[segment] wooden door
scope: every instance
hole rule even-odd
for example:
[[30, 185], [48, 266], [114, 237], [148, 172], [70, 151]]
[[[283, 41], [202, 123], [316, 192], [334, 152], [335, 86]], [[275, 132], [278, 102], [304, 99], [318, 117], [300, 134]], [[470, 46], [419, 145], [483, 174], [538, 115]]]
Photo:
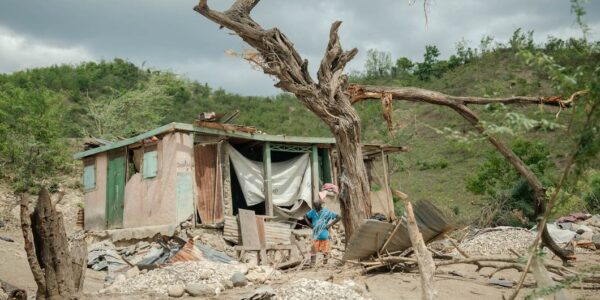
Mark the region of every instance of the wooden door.
[[194, 147], [194, 158], [196, 185], [198, 193], [196, 197], [196, 205], [202, 224], [212, 224], [217, 223], [223, 220], [222, 185], [222, 173], [220, 168], [221, 164], [219, 157], [219, 152], [220, 148], [218, 144], [199, 144]]
[[109, 155], [107, 175], [106, 209], [106, 216], [107, 228], [122, 228], [123, 224], [124, 197], [125, 189], [125, 160], [124, 153], [116, 153]]

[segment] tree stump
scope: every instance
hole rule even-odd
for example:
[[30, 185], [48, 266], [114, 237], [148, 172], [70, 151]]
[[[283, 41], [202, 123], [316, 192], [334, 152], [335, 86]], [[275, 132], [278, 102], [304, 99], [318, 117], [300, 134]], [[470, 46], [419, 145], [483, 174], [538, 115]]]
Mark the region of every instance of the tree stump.
[[75, 299], [82, 289], [85, 269], [86, 245], [82, 239], [75, 241], [70, 248], [61, 213], [57, 211], [52, 203], [50, 195], [46, 189], [41, 189], [34, 212], [30, 215], [28, 211], [29, 196], [21, 195], [21, 224], [25, 242], [24, 242], [28, 260], [38, 288], [36, 299]]

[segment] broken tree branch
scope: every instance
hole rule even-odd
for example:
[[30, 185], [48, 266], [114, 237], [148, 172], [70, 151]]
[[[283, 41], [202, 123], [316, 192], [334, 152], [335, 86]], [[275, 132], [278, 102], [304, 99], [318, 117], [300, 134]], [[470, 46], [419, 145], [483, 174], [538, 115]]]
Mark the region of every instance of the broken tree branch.
[[418, 227], [411, 203], [406, 195], [400, 191], [394, 190], [393, 193], [402, 199], [406, 209], [408, 233], [417, 259], [421, 281], [421, 298], [427, 300], [436, 299], [437, 292], [433, 284], [436, 266], [434, 262], [431, 254], [428, 250]]
[[[464, 118], [492, 144], [519, 173], [528, 183], [534, 192], [534, 197], [536, 201], [536, 215], [543, 215], [547, 210], [548, 199], [546, 194], [546, 190], [539, 179], [527, 165], [505, 144], [492, 134], [487, 131], [477, 115], [467, 107], [467, 104], [486, 104], [493, 103], [512, 104], [512, 103], [553, 105], [562, 107], [571, 105], [576, 98], [586, 93], [586, 91], [577, 92], [566, 101], [559, 97], [521, 97], [497, 98], [463, 97], [452, 96], [437, 92], [418, 88], [406, 87], [401, 88], [360, 85], [351, 85], [346, 92], [352, 99], [352, 104], [367, 99], [381, 99], [391, 94], [394, 100], [401, 100], [427, 103], [449, 107], [455, 111]], [[560, 248], [551, 237], [546, 227], [542, 226], [540, 230], [543, 243], [547, 247], [565, 263], [572, 258], [573, 252]]]

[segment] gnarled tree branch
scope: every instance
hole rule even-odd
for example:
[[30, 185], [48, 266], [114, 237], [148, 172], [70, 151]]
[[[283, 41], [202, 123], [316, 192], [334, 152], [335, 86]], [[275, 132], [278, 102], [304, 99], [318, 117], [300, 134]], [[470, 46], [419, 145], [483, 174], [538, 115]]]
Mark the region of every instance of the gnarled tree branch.
[[[540, 180], [526, 164], [507, 146], [492, 134], [486, 131], [478, 116], [468, 108], [466, 104], [488, 104], [493, 103], [512, 104], [516, 103], [527, 104], [540, 104], [564, 107], [569, 107], [578, 96], [585, 94], [585, 91], [578, 92], [565, 101], [560, 97], [522, 97], [496, 98], [462, 97], [452, 96], [437, 92], [418, 88], [406, 87], [399, 88], [363, 85], [351, 85], [346, 92], [352, 99], [353, 104], [368, 99], [384, 99], [390, 96], [395, 100], [400, 100], [416, 102], [422, 102], [449, 107], [466, 119], [473, 127], [488, 139], [528, 183], [533, 190], [536, 201], [536, 215], [543, 215], [546, 210], [547, 202], [546, 190]], [[558, 246], [551, 237], [546, 227], [544, 227], [541, 238], [544, 245], [565, 262], [572, 258], [573, 253]]]
[[206, 0], [203, 0], [193, 9], [210, 20], [233, 31], [257, 52], [250, 55], [244, 55], [246, 59], [259, 66], [265, 73], [274, 77], [278, 80], [275, 86], [293, 94], [311, 111], [327, 124], [335, 137], [338, 148], [341, 190], [340, 197], [344, 223], [347, 239], [364, 218], [370, 217], [369, 185], [360, 147], [360, 119], [345, 92], [347, 85], [347, 77], [342, 74], [344, 67], [357, 53], [356, 48], [345, 52], [341, 46], [338, 33], [341, 22], [334, 22], [331, 27], [328, 44], [317, 74], [318, 83], [314, 81], [308, 71], [308, 61], [301, 57], [290, 40], [276, 28], [264, 29], [250, 17], [250, 13], [259, 0], [236, 0], [226, 12], [220, 12], [210, 9]]

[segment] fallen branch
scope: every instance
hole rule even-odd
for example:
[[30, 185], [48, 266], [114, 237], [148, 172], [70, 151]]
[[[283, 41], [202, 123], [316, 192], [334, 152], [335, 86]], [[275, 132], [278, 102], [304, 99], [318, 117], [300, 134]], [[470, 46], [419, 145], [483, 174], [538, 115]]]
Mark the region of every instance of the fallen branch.
[[437, 292], [433, 284], [433, 278], [435, 274], [436, 265], [434, 263], [431, 253], [429, 252], [418, 227], [411, 203], [407, 198], [406, 194], [396, 190], [393, 190], [394, 194], [401, 198], [405, 206], [407, 218], [407, 226], [409, 235], [417, 261], [421, 279], [421, 295], [422, 299], [430, 300], [436, 298]]

